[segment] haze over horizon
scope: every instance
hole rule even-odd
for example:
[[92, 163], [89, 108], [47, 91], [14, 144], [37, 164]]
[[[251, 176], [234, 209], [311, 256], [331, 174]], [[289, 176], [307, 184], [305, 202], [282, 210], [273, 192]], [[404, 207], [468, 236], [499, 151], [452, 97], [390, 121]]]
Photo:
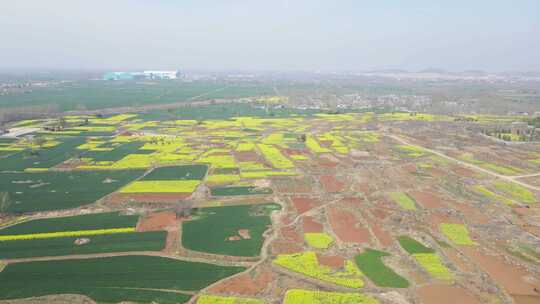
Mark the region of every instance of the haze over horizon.
[[2, 42], [0, 49], [0, 70], [30, 69], [175, 69], [304, 70], [359, 70], [392, 69], [420, 70], [428, 68], [440, 68], [452, 71], [469, 70], [506, 71], [511, 70], [540, 71], [540, 1], [526, 0], [517, 2], [480, 0], [474, 2], [459, 0], [443, 3], [439, 1], [416, 0], [408, 1], [406, 6], [397, 0], [380, 2], [345, 0], [331, 2], [319, 0], [275, 1], [251, 1], [243, 0], [221, 1], [210, 0], [188, 1], [161, 0], [155, 1], [132, 0], [104, 1], [55, 0], [51, 1], [19, 0], [0, 2], [0, 35]]

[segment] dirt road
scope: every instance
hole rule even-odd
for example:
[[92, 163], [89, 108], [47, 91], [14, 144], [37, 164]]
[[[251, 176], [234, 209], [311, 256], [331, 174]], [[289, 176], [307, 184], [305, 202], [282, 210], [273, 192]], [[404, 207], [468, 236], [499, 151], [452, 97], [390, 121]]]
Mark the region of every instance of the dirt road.
[[421, 148], [424, 150], [441, 157], [459, 164], [460, 165], [500, 179], [507, 181], [512, 182], [519, 185], [536, 191], [540, 191], [540, 187], [534, 186], [524, 182], [517, 180], [520, 178], [538, 176], [540, 175], [540, 173], [535, 173], [527, 175], [509, 176], [500, 174], [486, 169], [481, 167], [449, 156], [441, 152], [424, 147], [410, 142], [398, 136], [391, 134], [385, 134], [385, 136], [389, 137], [403, 144], [408, 145], [416, 146]]

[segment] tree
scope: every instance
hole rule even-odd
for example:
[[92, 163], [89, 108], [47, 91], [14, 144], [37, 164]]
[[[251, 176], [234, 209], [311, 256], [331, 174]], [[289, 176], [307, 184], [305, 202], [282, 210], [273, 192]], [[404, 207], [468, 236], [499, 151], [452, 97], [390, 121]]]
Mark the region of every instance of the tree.
[[58, 127], [59, 130], [63, 130], [67, 126], [67, 122], [65, 118], [63, 116], [59, 118], [57, 123]]
[[9, 197], [9, 192], [0, 192], [0, 214], [5, 213], [7, 213], [9, 207], [11, 203], [11, 201]]
[[37, 137], [35, 138], [34, 139], [34, 144], [38, 146], [41, 150], [46, 142], [46, 139], [42, 137]]
[[189, 201], [178, 201], [175, 206], [174, 209], [177, 218], [182, 218], [190, 216], [195, 211], [193, 207], [193, 202]]

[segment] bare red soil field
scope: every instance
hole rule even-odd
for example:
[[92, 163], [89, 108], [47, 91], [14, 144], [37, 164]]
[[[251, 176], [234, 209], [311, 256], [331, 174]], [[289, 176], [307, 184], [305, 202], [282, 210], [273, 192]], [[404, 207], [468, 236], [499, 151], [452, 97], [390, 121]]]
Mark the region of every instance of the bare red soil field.
[[417, 293], [421, 303], [424, 304], [480, 304], [481, 302], [471, 293], [467, 290], [461, 287], [457, 286], [437, 284], [429, 284], [418, 288]]
[[302, 244], [302, 243], [287, 241], [273, 241], [271, 245], [273, 255], [284, 254], [289, 254], [301, 252], [303, 251], [303, 247], [298, 244]]
[[254, 161], [259, 161], [260, 159], [257, 153], [255, 152], [249, 151], [245, 151], [247, 152], [235, 152], [234, 155], [237, 160], [241, 162]]
[[315, 220], [313, 217], [308, 216], [304, 216], [302, 219], [303, 229], [304, 233], [318, 233], [323, 232], [323, 225]]
[[281, 233], [284, 239], [287, 240], [297, 242], [303, 242], [303, 237], [293, 228], [295, 227], [283, 227], [285, 228], [281, 228]]
[[334, 232], [338, 237], [341, 241], [351, 243], [366, 244], [370, 243], [371, 239], [371, 234], [367, 228], [363, 227], [358, 227], [358, 222], [354, 215], [347, 211], [335, 208], [329, 208], [328, 213], [329, 222]]
[[210, 288], [209, 292], [217, 294], [231, 294], [243, 296], [256, 296], [267, 288], [270, 283], [276, 279], [276, 275], [269, 269], [264, 268], [256, 272], [246, 273], [236, 277], [226, 280], [219, 284]]
[[405, 171], [409, 173], [413, 173], [417, 172], [417, 169], [416, 164], [412, 163], [408, 163], [402, 166], [402, 167]]
[[465, 177], [473, 177], [477, 174], [475, 172], [467, 168], [460, 166], [456, 166], [452, 167], [452, 169], [457, 175]]
[[439, 208], [443, 208], [447, 206], [443, 203], [440, 197], [434, 194], [434, 191], [412, 191], [408, 193], [416, 202], [420, 203], [423, 207], [431, 209]]
[[337, 167], [339, 164], [337, 161], [331, 160], [327, 158], [321, 157], [320, 157], [317, 162], [317, 164], [318, 166], [323, 168], [330, 169]]
[[163, 212], [152, 213], [141, 218], [137, 226], [137, 231], [158, 231], [163, 230], [178, 229], [178, 222], [175, 213], [167, 211]]
[[430, 175], [437, 178], [446, 176], [447, 174], [448, 173], [443, 170], [440, 170], [442, 169], [435, 167], [433, 167], [428, 170]]
[[478, 224], [484, 225], [489, 223], [490, 222], [490, 218], [486, 215], [481, 212], [477, 209], [466, 204], [460, 203], [456, 203], [452, 205], [452, 206], [463, 213], [466, 219], [473, 223]]
[[381, 244], [383, 247], [387, 247], [391, 246], [394, 242], [394, 238], [387, 232], [376, 222], [372, 220], [368, 220], [369, 224], [374, 235]]
[[337, 179], [335, 175], [323, 175], [319, 177], [319, 181], [320, 181], [325, 191], [329, 193], [342, 192], [345, 188], [345, 183]]
[[462, 251], [470, 258], [495, 281], [507, 291], [510, 295], [535, 296], [540, 295], [534, 289], [540, 289], [540, 278], [524, 269], [518, 266], [509, 264], [500, 256], [496, 255], [489, 255], [481, 251], [477, 248], [462, 248]]
[[473, 272], [475, 271], [473, 267], [469, 265], [459, 256], [459, 252], [456, 249], [452, 248], [441, 248], [449, 259], [457, 268], [466, 273], [469, 272]]
[[389, 214], [383, 210], [376, 208], [371, 210], [372, 214], [377, 218], [383, 220], [387, 217], [388, 217]]
[[310, 179], [304, 178], [281, 178], [283, 179], [274, 180], [273, 183], [276, 187], [279, 193], [307, 194], [313, 191], [312, 187], [312, 183]]
[[292, 197], [291, 200], [293, 203], [295, 208], [299, 214], [305, 213], [306, 212], [320, 205], [320, 201], [311, 198], [305, 197]]
[[336, 269], [338, 269], [343, 267], [345, 263], [345, 259], [343, 257], [339, 256], [332, 256], [324, 255], [317, 253], [317, 259], [319, 263], [319, 264], [330, 267]]
[[356, 208], [360, 208], [364, 207], [363, 204], [364, 203], [362, 199], [355, 197], [346, 197], [342, 199], [341, 199], [339, 203], [339, 205], [350, 206], [348, 207]]

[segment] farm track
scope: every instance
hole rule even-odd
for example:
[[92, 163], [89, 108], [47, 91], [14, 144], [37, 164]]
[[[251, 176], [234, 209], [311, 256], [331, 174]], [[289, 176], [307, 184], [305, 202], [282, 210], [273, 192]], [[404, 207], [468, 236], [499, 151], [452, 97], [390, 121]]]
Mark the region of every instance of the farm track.
[[150, 291], [166, 292], [186, 295], [190, 295], [192, 296], [196, 294], [196, 292], [194, 291], [180, 290], [172, 289], [146, 288], [126, 287], [104, 287], [102, 288], [113, 289], [133, 290]]
[[131, 252], [101, 253], [93, 254], [70, 255], [62, 256], [38, 257], [30, 258], [8, 259], [3, 260], [4, 263], [9, 264], [29, 262], [40, 261], [55, 261], [62, 260], [85, 259], [122, 256], [130, 256], [139, 255], [160, 257], [173, 259], [181, 261], [206, 263], [221, 266], [233, 266], [248, 267], [253, 265], [253, 262], [237, 262], [212, 260], [190, 257], [183, 257], [165, 254], [161, 252], [147, 251], [133, 251]]
[[199, 95], [192, 97], [187, 100], [191, 101], [194, 101], [200, 98], [211, 94], [214, 93], [222, 91], [228, 88], [230, 86], [226, 86], [213, 90], [209, 91]]
[[[267, 230], [263, 235], [264, 239], [263, 245], [261, 249], [261, 255], [260, 260], [256, 262], [250, 266], [245, 270], [236, 274], [215, 282], [212, 284], [202, 289], [193, 297], [185, 304], [194, 304], [200, 295], [204, 294], [208, 290], [209, 290], [215, 286], [218, 285], [227, 280], [249, 273], [262, 264], [267, 260], [269, 255], [268, 253], [270, 244], [278, 237], [278, 232], [281, 227], [279, 219], [274, 222], [272, 219], [272, 223], [276, 223], [275, 227], [274, 224], [271, 229]], [[276, 197], [274, 201], [282, 206], [280, 212], [275, 212], [271, 215], [277, 219], [280, 215], [284, 214], [285, 206], [283, 202]], [[268, 233], [271, 233], [271, 235], [267, 236]]]
[[[271, 230], [267, 230], [266, 234], [271, 231], [271, 235], [265, 237], [265, 241], [261, 250], [261, 256], [260, 260], [256, 262], [244, 271], [216, 282], [199, 291], [196, 296], [191, 299], [187, 304], [192, 304], [196, 303], [197, 298], [205, 292], [227, 280], [249, 273], [259, 266], [266, 262], [269, 258], [269, 247], [278, 236], [278, 233], [281, 228], [288, 227], [295, 224], [303, 217], [309, 215], [325, 208], [340, 201], [345, 196], [351, 193], [341, 193], [335, 196], [338, 196], [327, 203], [326, 203], [304, 212], [296, 216], [294, 220], [290, 223], [283, 226], [279, 220], [273, 221], [274, 225]], [[295, 273], [280, 269], [280, 273], [298, 278], [302, 278], [312, 283], [317, 282], [321, 286], [332, 289], [339, 288], [341, 287], [333, 284], [323, 282], [321, 283], [314, 279], [307, 279], [303, 276], [299, 275]], [[278, 202], [282, 207], [280, 214], [275, 216], [277, 218], [282, 214], [284, 214], [285, 208], [284, 203], [280, 201], [280, 199], [276, 197], [274, 201]], [[355, 290], [344, 287], [343, 290], [348, 291]]]
[[[212, 93], [217, 92], [214, 90], [190, 98], [185, 101], [181, 101], [170, 103], [158, 104], [154, 104], [139, 106], [131, 106], [108, 108], [95, 110], [75, 111], [68, 111], [63, 113], [63, 115], [75, 115], [108, 114], [119, 114], [129, 112], [139, 112], [151, 110], [165, 110], [178, 108], [187, 107], [205, 106], [213, 104], [223, 104], [235, 102], [238, 102], [238, 100], [233, 98], [229, 99], [196, 100], [195, 98], [203, 97]], [[226, 87], [220, 89], [224, 90]]]
[[511, 176], [499, 174], [476, 165], [454, 158], [445, 154], [441, 152], [418, 145], [410, 142], [398, 136], [390, 134], [385, 134], [386, 136], [391, 138], [401, 143], [401, 144], [417, 146], [431, 153], [446, 159], [454, 162], [460, 165], [492, 176], [500, 179], [508, 181], [533, 190], [540, 191], [540, 187], [534, 186], [517, 179], [528, 177], [540, 176], [540, 172], [526, 175]]

